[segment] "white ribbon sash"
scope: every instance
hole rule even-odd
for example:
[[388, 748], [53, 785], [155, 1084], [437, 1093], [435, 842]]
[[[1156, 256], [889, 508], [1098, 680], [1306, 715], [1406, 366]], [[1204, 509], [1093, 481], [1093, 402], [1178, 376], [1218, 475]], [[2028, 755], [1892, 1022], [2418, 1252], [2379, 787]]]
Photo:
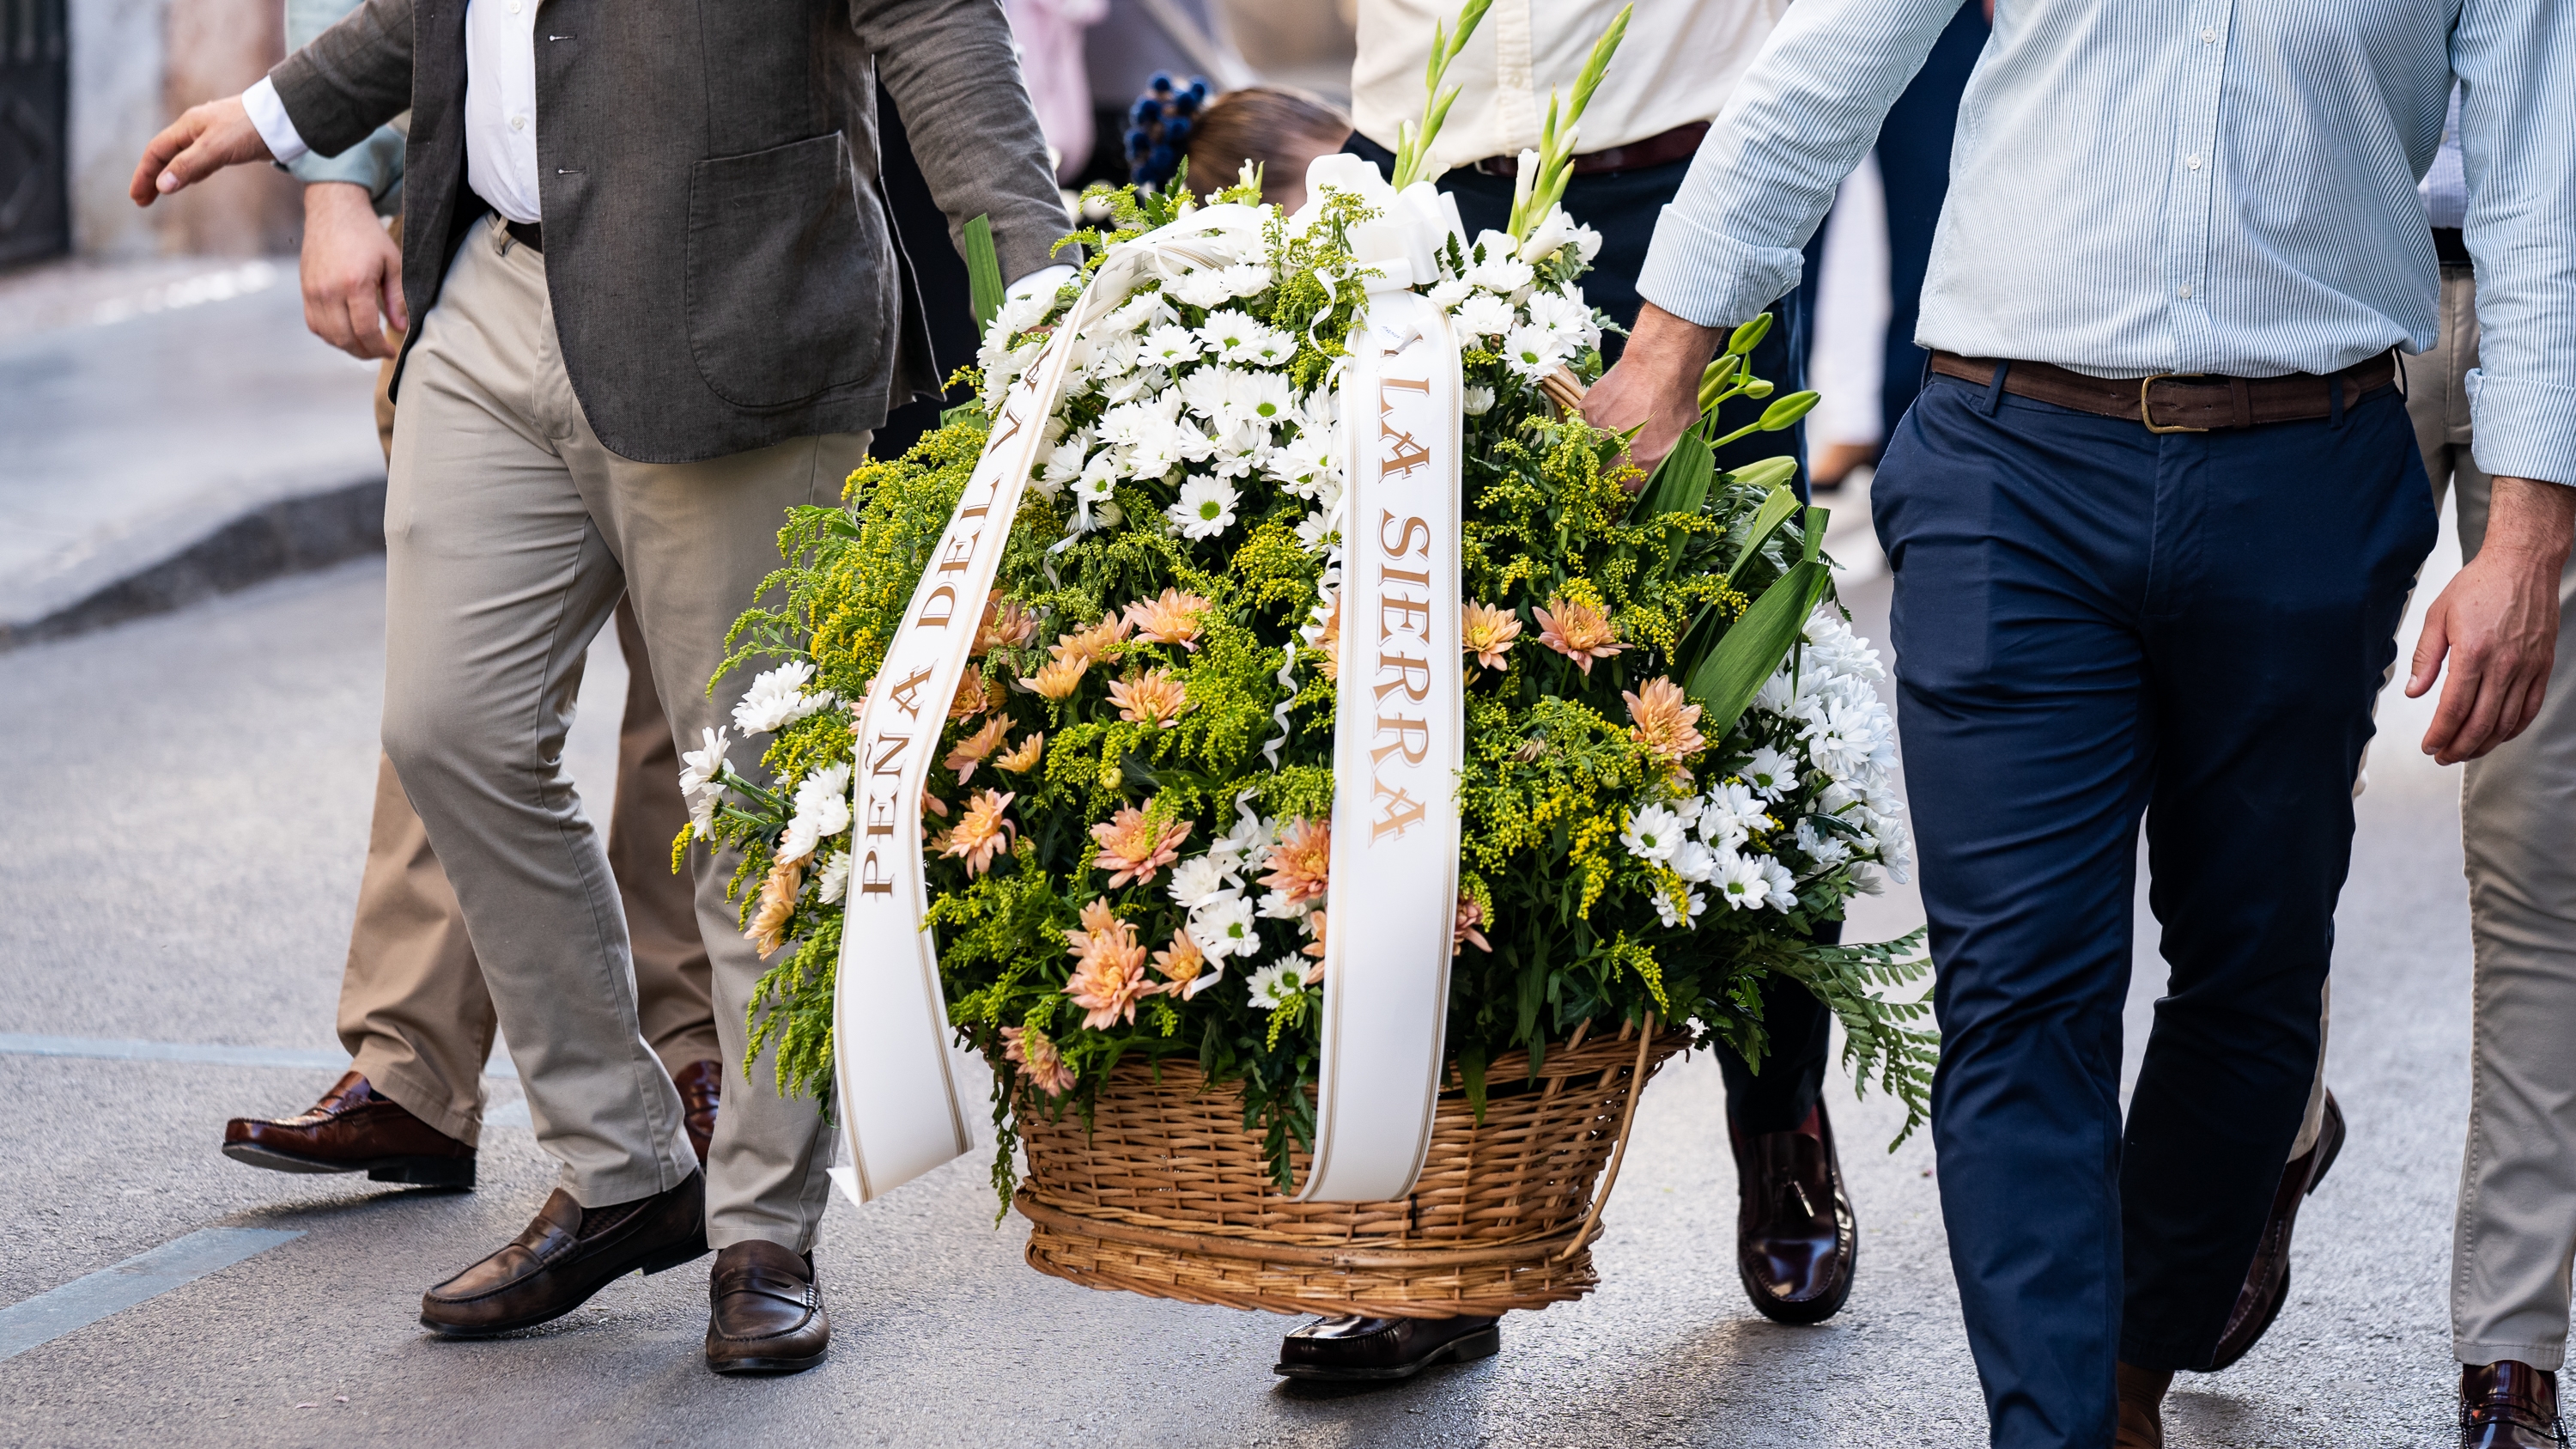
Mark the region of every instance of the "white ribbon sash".
[[1442, 1072], [1460, 840], [1457, 780], [1463, 762], [1461, 380], [1457, 348], [1443, 309], [1408, 290], [1374, 291], [1350, 339], [1340, 401], [1346, 492], [1329, 900], [1317, 1136], [1302, 1201], [1385, 1201], [1408, 1195], [1425, 1162]]
[[1202, 266], [1232, 264], [1234, 250], [1209, 234], [1260, 225], [1246, 207], [1208, 207], [1150, 239], [1114, 249], [1031, 367], [1007, 389], [979, 461], [871, 685], [859, 717], [853, 787], [854, 859], [835, 986], [834, 1065], [846, 1163], [832, 1178], [855, 1201], [866, 1202], [971, 1150], [971, 1140], [951, 1069], [951, 1036], [934, 942], [925, 928], [927, 893], [920, 801], [1019, 504], [1066, 381], [1075, 337], [1125, 299], [1137, 281], [1167, 256]]

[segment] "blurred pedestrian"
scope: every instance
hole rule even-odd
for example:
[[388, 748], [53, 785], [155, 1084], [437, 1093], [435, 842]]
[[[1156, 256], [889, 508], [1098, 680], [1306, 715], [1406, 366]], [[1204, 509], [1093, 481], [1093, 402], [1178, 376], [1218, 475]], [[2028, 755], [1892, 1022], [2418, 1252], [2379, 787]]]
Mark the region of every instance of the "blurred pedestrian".
[[1316, 157], [1341, 151], [1352, 133], [1350, 117], [1320, 99], [1289, 88], [1261, 85], [1228, 92], [1207, 106], [1190, 137], [1187, 148], [1189, 188], [1201, 195], [1235, 184], [1245, 163], [1255, 165], [1261, 178], [1263, 201], [1291, 214], [1304, 205], [1306, 169]]
[[[1786, 7], [1783, 0], [1714, 7], [1683, 0], [1640, 0], [1601, 88], [1591, 97], [1562, 205], [1571, 218], [1601, 234], [1584, 294], [1623, 327], [1638, 316], [1637, 281], [1657, 214], [1676, 196], [1703, 136]], [[1771, 1051], [1758, 1071], [1730, 1048], [1718, 1047], [1739, 1193], [1735, 1259], [1740, 1281], [1756, 1310], [1780, 1322], [1816, 1323], [1836, 1314], [1852, 1289], [1859, 1235], [1822, 1093], [1832, 1013], [1797, 982], [1767, 979], [1757, 988]], [[1536, 148], [1550, 90], [1568, 96], [1593, 47], [1621, 10], [1623, 0], [1586, 0], [1548, 7], [1496, 6], [1446, 73], [1461, 90], [1434, 145], [1433, 158], [1470, 234], [1507, 227], [1523, 151]], [[1399, 122], [1417, 117], [1436, 23], [1450, 21], [1450, 6], [1437, 0], [1391, 0], [1360, 11], [1354, 79], [1356, 131], [1346, 148], [1391, 171]], [[1498, 1343], [1491, 1318], [1407, 1319], [1327, 1318], [1294, 1331], [1283, 1346], [1281, 1372], [1317, 1379], [1361, 1379], [1416, 1372], [1469, 1344]], [[1786, 392], [1803, 387], [1805, 311], [1785, 281], [1771, 328], [1751, 357], [1752, 370]], [[1719, 451], [1720, 467], [1738, 466], [1782, 451], [1779, 435], [1759, 434]], [[1801, 432], [1785, 439], [1793, 456], [1804, 451]], [[1605, 336], [1604, 355], [1618, 356], [1619, 337]], [[1838, 940], [1840, 922], [1831, 922], [1818, 935]]]
[[[380, 755], [371, 826], [338, 1010], [338, 1033], [352, 1060], [345, 1074], [309, 1109], [285, 1117], [230, 1119], [222, 1137], [224, 1155], [250, 1165], [297, 1173], [366, 1172], [373, 1181], [471, 1188], [486, 1098], [481, 1078], [498, 1022], [452, 889], [390, 763]], [[677, 785], [679, 763], [631, 606], [621, 600], [615, 621], [630, 672], [607, 851], [633, 946], [639, 1012], [646, 1038], [680, 1090], [690, 1142], [703, 1162], [722, 1090], [708, 973], [688, 884], [669, 867], [668, 843], [688, 819]], [[307, 154], [286, 167], [304, 186], [306, 222], [300, 265], [308, 326], [321, 338], [359, 358], [382, 358], [374, 411], [389, 462], [393, 428], [392, 380], [407, 318], [401, 302], [399, 208], [407, 113], [335, 157]], [[287, 0], [287, 46], [298, 50], [356, 6], [354, 0]]]
[[747, 1059], [745, 1011], [764, 966], [726, 895], [735, 855], [694, 858], [695, 897], [730, 1083], [703, 1174], [684, 1130], [684, 1106], [641, 1033], [629, 941], [606, 855], [560, 763], [577, 662], [622, 595], [631, 598], [672, 733], [723, 759], [726, 721], [750, 681], [720, 671], [729, 626], [777, 564], [776, 534], [787, 507], [834, 502], [891, 400], [938, 393], [906, 265], [886, 235], [874, 135], [876, 78], [891, 89], [953, 229], [986, 214], [1006, 277], [1049, 288], [1070, 272], [1049, 257], [1066, 224], [999, 8], [977, 0], [741, 0], [713, 28], [541, 27], [540, 8], [476, 0], [437, 25], [410, 0], [369, 0], [242, 95], [192, 108], [148, 146], [131, 191], [142, 205], [233, 163], [346, 151], [409, 106], [402, 296], [419, 314], [401, 352], [389, 490], [386, 750], [455, 890], [559, 1185], [518, 1240], [424, 1295], [421, 1322], [446, 1337], [485, 1337], [552, 1320], [630, 1270], [663, 1271], [717, 1249], [704, 1360], [717, 1372], [792, 1372], [822, 1361], [830, 1339], [810, 1256], [828, 1187], [829, 1139], [818, 1103], [779, 1095], [772, 1064]]
[[[2566, 1046], [2576, 1019], [2576, 712], [2576, 564], [2560, 574], [2555, 603], [2555, 653], [2545, 696], [2528, 730], [2464, 766], [2461, 808], [2473, 951], [2472, 1106], [2455, 1223], [2451, 1305], [2464, 1449], [2564, 1449], [2556, 1386], [2569, 1332], [2571, 1263], [2576, 1263], [2576, 1057]], [[2494, 530], [2499, 481], [2481, 464], [2473, 402], [2480, 363], [2480, 261], [2501, 262], [2491, 239], [2473, 249], [2481, 207], [2473, 207], [2460, 141], [2460, 97], [2454, 93], [2440, 153], [2421, 186], [2440, 269], [2440, 313], [2433, 344], [2408, 364], [2409, 410], [2437, 500], [2454, 488], [2463, 562], [2514, 542]], [[2554, 349], [2576, 349], [2576, 318], [2555, 317]]]
[[[2392, 350], [2436, 341], [2436, 255], [2409, 189], [2436, 156], [2453, 76], [2466, 76], [2462, 146], [2472, 163], [2464, 228], [2486, 324], [2476, 458], [2494, 476], [2482, 550], [2430, 607], [2409, 693], [2452, 669], [2424, 748], [2444, 763], [2484, 755], [2524, 731], [2544, 702], [2576, 502], [2576, 266], [2564, 222], [2576, 209], [2576, 10], [2497, 0], [2352, 13], [2245, 4], [2181, 33], [2170, 16], [2062, 0], [2000, 0], [1993, 38], [1968, 85], [1920, 326], [1934, 375], [1891, 439], [1872, 497], [1892, 571], [1900, 717], [1944, 1043], [1931, 1105], [1945, 1220], [1970, 1343], [2001, 1449], [2162, 1445], [2160, 1406], [2174, 1371], [2212, 1363], [2314, 1092], [2336, 899], [2349, 863], [2353, 783], [2408, 592], [2437, 529]], [[1806, 0], [1793, 7], [1659, 228], [1640, 288], [1654, 301], [1588, 411], [1658, 456], [1691, 420], [1701, 369], [1727, 332], [1797, 274], [1799, 244], [1957, 9], [1952, 0]], [[2143, 815], [2170, 977], [2123, 1130], [2119, 1084], [2138, 828]]]

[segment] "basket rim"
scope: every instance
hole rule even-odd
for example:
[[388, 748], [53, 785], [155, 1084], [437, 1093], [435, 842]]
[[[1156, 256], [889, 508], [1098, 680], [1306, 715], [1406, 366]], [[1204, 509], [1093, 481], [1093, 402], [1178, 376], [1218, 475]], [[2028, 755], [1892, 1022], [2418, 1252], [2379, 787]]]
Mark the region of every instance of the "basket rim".
[[1090, 1237], [1194, 1255], [1264, 1263], [1276, 1262], [1315, 1267], [1357, 1269], [1414, 1269], [1562, 1259], [1597, 1240], [1605, 1230], [1595, 1223], [1587, 1235], [1579, 1225], [1575, 1231], [1503, 1244], [1467, 1248], [1406, 1251], [1298, 1245], [1146, 1228], [1119, 1221], [1085, 1217], [1039, 1202], [1022, 1189], [1015, 1197], [1013, 1207], [1033, 1223], [1065, 1235]]

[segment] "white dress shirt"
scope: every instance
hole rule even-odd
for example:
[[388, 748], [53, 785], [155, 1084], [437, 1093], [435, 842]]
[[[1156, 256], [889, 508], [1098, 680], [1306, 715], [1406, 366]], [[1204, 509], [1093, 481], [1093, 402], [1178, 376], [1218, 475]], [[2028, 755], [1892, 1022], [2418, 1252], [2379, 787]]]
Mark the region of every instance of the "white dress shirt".
[[[1587, 153], [1611, 149], [1716, 116], [1788, 5], [1788, 0], [1638, 0], [1627, 32], [1580, 124], [1577, 151]], [[1433, 148], [1433, 163], [1442, 170], [1538, 147], [1551, 90], [1566, 102], [1595, 43], [1626, 0], [1497, 0], [1443, 81], [1462, 89]], [[1423, 87], [1435, 23], [1455, 24], [1456, 0], [1367, 0], [1357, 10], [1357, 53], [1352, 75], [1354, 128], [1390, 151], [1396, 147], [1398, 122], [1420, 118], [1426, 100]]]

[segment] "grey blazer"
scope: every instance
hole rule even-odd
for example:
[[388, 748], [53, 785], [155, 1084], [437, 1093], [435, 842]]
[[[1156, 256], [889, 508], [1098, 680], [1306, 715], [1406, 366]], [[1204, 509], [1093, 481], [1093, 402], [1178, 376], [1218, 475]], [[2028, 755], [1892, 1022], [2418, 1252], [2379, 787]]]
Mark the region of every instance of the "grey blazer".
[[[640, 462], [695, 462], [803, 436], [877, 428], [891, 405], [940, 392], [919, 298], [880, 187], [874, 87], [882, 74], [952, 234], [976, 214], [989, 215], [1006, 279], [1040, 268], [1068, 226], [998, 0], [544, 0], [535, 25], [542, 215], [549, 290], [569, 378], [593, 430], [610, 450]], [[403, 285], [412, 317], [428, 316], [455, 250], [486, 210], [464, 179], [465, 0], [370, 0], [273, 69], [270, 77], [300, 135], [319, 154], [347, 151], [405, 109], [412, 111], [405, 166]]]

